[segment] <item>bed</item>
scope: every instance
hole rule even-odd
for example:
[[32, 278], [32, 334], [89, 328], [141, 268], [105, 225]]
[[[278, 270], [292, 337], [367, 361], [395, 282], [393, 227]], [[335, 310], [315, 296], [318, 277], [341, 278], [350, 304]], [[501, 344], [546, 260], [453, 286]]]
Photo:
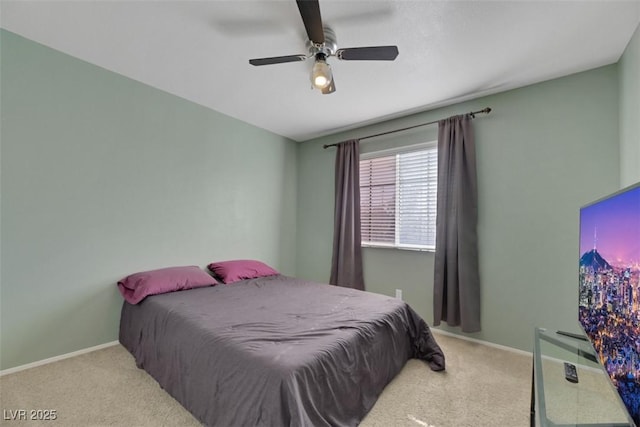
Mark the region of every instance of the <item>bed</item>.
[[445, 370], [444, 356], [425, 322], [403, 301], [381, 295], [306, 281], [281, 275], [275, 275], [240, 281], [233, 284], [204, 287], [150, 296], [136, 306], [125, 301], [121, 311], [120, 342], [134, 356], [137, 366], [146, 370], [170, 394], [206, 426], [356, 426], [372, 407], [385, 386], [396, 376], [409, 358], [421, 358], [434, 370]]

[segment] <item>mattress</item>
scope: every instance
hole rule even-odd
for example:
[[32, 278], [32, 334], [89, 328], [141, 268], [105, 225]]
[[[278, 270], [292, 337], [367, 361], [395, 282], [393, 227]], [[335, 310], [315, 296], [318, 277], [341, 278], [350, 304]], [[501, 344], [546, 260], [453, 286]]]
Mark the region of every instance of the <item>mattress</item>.
[[403, 301], [377, 294], [276, 275], [234, 283], [151, 296], [135, 306], [125, 302], [121, 311], [120, 341], [133, 355], [138, 366], [148, 372], [170, 394], [206, 426], [356, 426], [370, 409], [383, 389], [398, 373], [409, 358], [420, 358], [434, 370], [445, 370], [444, 356], [425, 322]]

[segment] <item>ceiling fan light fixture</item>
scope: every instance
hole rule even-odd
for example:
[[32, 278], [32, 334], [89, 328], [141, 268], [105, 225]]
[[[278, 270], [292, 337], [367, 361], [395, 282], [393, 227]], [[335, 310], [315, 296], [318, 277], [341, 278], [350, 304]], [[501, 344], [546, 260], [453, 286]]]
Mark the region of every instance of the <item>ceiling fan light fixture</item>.
[[330, 65], [322, 58], [317, 58], [313, 66], [311, 74], [311, 80], [313, 87], [321, 90], [329, 86], [331, 82], [332, 78], [332, 73]]

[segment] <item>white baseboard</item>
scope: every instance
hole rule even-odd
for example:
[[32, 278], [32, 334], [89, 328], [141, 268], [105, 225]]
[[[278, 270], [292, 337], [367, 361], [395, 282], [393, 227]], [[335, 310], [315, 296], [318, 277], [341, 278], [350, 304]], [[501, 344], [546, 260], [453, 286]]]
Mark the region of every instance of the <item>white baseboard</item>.
[[[532, 357], [533, 353], [510, 347], [472, 338], [435, 328], [430, 328], [432, 332], [476, 343], [478, 344], [500, 349], [525, 356]], [[575, 364], [582, 369], [600, 374], [606, 374], [602, 367], [594, 366], [590, 366], [573, 362]], [[542, 358], [562, 365], [566, 360], [560, 359], [543, 354]]]
[[6, 375], [32, 368], [48, 364], [69, 358], [77, 356], [99, 350], [113, 346], [118, 345], [119, 341], [114, 341], [87, 348], [57, 356], [26, 364], [3, 370], [0, 371], [0, 377]]
[[511, 352], [530, 357], [532, 357], [532, 352], [529, 352], [511, 347], [506, 346], [490, 342], [472, 338], [432, 327], [431, 331], [437, 334], [440, 334], [460, 339], [491, 347]]

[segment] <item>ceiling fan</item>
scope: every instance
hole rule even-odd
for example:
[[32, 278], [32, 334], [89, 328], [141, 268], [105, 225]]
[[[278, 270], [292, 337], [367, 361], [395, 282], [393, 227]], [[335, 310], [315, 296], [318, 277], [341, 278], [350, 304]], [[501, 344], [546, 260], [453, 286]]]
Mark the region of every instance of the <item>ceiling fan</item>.
[[318, 0], [296, 0], [297, 5], [308, 36], [308, 54], [302, 54], [252, 59], [248, 60], [251, 65], [258, 66], [301, 61], [314, 57], [314, 63], [311, 73], [312, 86], [320, 90], [324, 94], [329, 94], [335, 92], [335, 84], [330, 65], [326, 62], [330, 56], [334, 56], [341, 60], [375, 60], [394, 61], [398, 54], [398, 46], [381, 46], [346, 48], [338, 49], [335, 34], [329, 27], [323, 26]]

